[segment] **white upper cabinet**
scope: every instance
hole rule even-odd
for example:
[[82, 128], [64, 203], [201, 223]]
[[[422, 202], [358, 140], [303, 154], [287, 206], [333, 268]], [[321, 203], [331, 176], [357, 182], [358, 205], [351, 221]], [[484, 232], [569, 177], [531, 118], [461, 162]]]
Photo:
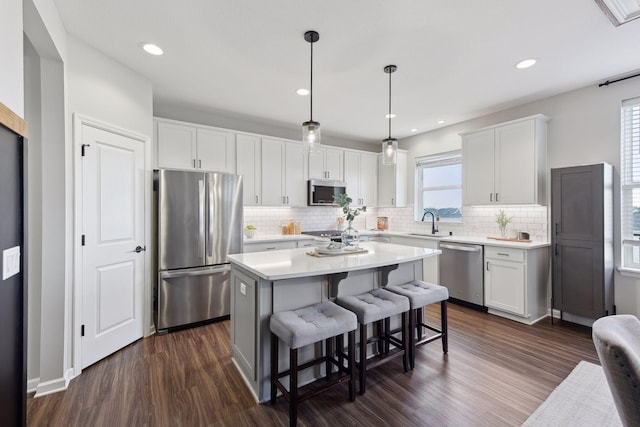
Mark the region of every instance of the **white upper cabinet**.
[[377, 206], [377, 185], [378, 163], [378, 155], [373, 153], [359, 152], [346, 150], [344, 153], [344, 180], [346, 183], [346, 192], [353, 200], [353, 206], [366, 206], [373, 207]]
[[197, 148], [196, 139], [196, 128], [192, 126], [188, 126], [180, 124], [163, 122], [157, 122], [157, 136], [156, 136], [158, 151], [158, 166], [164, 168], [169, 168], [190, 169], [196, 167]]
[[237, 155], [236, 170], [237, 174], [243, 176], [243, 204], [246, 206], [256, 206], [261, 204], [261, 140], [259, 136], [238, 134], [236, 136], [236, 145]]
[[546, 204], [546, 198], [546, 139], [548, 118], [542, 115], [538, 115], [475, 131], [462, 134], [464, 183], [463, 187], [464, 197], [464, 205], [513, 204]]
[[204, 170], [231, 173], [236, 173], [236, 153], [235, 134], [229, 132], [216, 130], [205, 128], [197, 128], [197, 146], [198, 168]]
[[279, 206], [307, 206], [306, 187], [306, 178], [303, 145], [299, 143], [270, 138], [262, 138], [262, 205]]
[[309, 179], [328, 179], [341, 181], [344, 179], [343, 170], [343, 154], [344, 150], [325, 146], [321, 146], [317, 151], [309, 153]]
[[382, 165], [382, 156], [378, 155], [378, 161], [379, 169], [378, 178], [378, 207], [406, 207], [407, 199], [406, 195], [407, 181], [407, 166], [408, 156], [406, 151], [402, 150], [398, 150], [397, 155], [397, 160], [395, 165]]
[[213, 128], [172, 121], [156, 120], [157, 127], [156, 132], [158, 160], [158, 167], [165, 168], [190, 169], [197, 169], [230, 173], [235, 173], [235, 164], [236, 150], [234, 133]]

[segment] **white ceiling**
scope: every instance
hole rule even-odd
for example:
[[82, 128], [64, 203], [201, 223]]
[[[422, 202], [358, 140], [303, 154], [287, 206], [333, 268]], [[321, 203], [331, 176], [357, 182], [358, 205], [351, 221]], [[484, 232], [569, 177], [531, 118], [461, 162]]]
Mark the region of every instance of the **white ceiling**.
[[[154, 102], [225, 114], [294, 128], [309, 119], [309, 98], [296, 95], [296, 89], [309, 86], [309, 45], [302, 36], [306, 30], [318, 30], [321, 39], [314, 46], [314, 119], [321, 122], [324, 134], [361, 141], [379, 142], [387, 135], [388, 75], [383, 72], [384, 65], [395, 64], [399, 70], [392, 75], [393, 137], [409, 137], [414, 127], [419, 133], [640, 70], [640, 19], [615, 27], [593, 0], [138, 0], [55, 0], [68, 32], [143, 75], [153, 83]], [[155, 58], [143, 52], [138, 45], [147, 40], [163, 47], [165, 55]], [[514, 66], [520, 59], [535, 57], [539, 62], [528, 70], [517, 70]]]

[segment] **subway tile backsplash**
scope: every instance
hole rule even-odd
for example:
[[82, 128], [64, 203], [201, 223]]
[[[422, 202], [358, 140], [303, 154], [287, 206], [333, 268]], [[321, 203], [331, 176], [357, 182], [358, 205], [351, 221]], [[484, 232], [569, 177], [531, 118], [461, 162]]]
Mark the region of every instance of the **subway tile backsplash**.
[[[518, 231], [527, 231], [533, 241], [548, 241], [548, 206], [465, 206], [463, 212], [463, 223], [436, 222], [440, 234], [450, 234], [477, 237], [497, 237], [501, 234], [494, 218], [501, 208], [514, 219], [507, 227], [507, 237], [516, 237]], [[244, 225], [252, 224], [257, 227], [258, 236], [280, 234], [280, 225], [291, 219], [300, 220], [302, 231], [338, 229], [339, 225], [337, 219], [343, 215], [339, 207], [302, 207], [298, 208], [278, 207], [244, 207]], [[387, 216], [389, 223], [389, 230], [401, 232], [430, 233], [432, 224], [427, 220], [423, 223], [414, 220], [413, 208], [371, 208], [354, 220], [354, 227], [360, 230], [375, 229], [377, 216]]]

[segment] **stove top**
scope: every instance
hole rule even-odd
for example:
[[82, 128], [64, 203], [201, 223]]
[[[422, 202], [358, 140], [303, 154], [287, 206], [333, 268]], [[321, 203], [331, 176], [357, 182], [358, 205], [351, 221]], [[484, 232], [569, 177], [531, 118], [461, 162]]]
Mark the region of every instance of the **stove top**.
[[339, 230], [320, 230], [318, 231], [305, 231], [301, 233], [303, 234], [310, 235], [320, 237], [340, 237], [343, 231]]

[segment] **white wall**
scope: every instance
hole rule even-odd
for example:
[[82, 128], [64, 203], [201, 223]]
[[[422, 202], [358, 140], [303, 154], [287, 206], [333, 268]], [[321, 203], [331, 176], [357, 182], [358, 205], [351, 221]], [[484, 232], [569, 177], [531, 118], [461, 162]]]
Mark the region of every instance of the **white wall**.
[[[578, 90], [526, 104], [521, 106], [401, 140], [399, 146], [408, 150], [409, 166], [413, 165], [416, 157], [439, 152], [459, 149], [461, 145], [459, 133], [539, 113], [547, 115], [550, 119], [548, 130], [548, 154], [547, 169], [574, 165], [595, 163], [604, 161], [613, 165], [616, 170], [614, 188], [615, 223], [614, 238], [616, 264], [620, 264], [620, 213], [619, 208], [620, 194], [619, 190], [620, 144], [620, 106], [622, 100], [640, 96], [640, 79], [637, 78], [614, 84], [608, 87], [598, 88], [597, 84]], [[615, 279], [615, 302], [619, 313], [628, 313], [640, 316], [640, 282], [635, 278], [622, 276], [616, 272]], [[413, 168], [409, 167], [408, 194], [413, 196]]]
[[22, 0], [3, 0], [0, 16], [0, 101], [19, 116], [24, 118], [23, 65], [23, 39]]

